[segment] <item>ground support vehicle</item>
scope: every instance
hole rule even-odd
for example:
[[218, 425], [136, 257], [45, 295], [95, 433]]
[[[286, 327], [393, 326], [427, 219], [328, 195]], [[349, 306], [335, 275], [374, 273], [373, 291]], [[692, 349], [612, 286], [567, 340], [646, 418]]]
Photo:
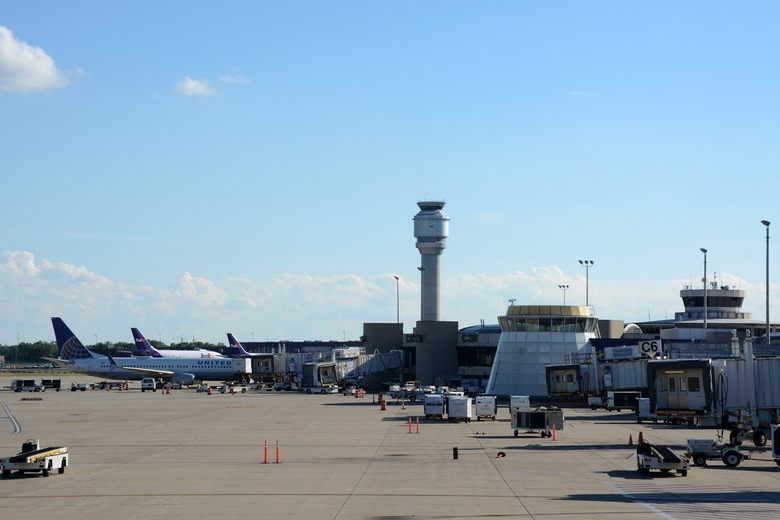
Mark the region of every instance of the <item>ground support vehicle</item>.
[[495, 421], [497, 412], [497, 400], [496, 396], [475, 396], [475, 409], [477, 420], [478, 422], [483, 418], [488, 418]]
[[61, 379], [42, 379], [41, 382], [43, 389], [50, 388], [56, 391], [60, 391], [61, 387]]
[[448, 419], [450, 423], [463, 421], [469, 423], [473, 414], [472, 399], [466, 396], [448, 396], [447, 409]]
[[545, 407], [540, 407], [534, 410], [530, 410], [518, 408], [511, 409], [511, 427], [514, 431], [514, 436], [517, 437], [522, 429], [529, 433], [540, 433], [542, 438], [546, 437], [549, 438], [553, 437], [553, 431], [559, 431], [563, 430], [564, 424], [564, 418], [563, 411], [557, 408], [548, 409]]
[[14, 379], [10, 385], [10, 389], [15, 392], [20, 392], [24, 391], [31, 392], [40, 392], [45, 391], [46, 387], [41, 384], [37, 383], [34, 379]]
[[737, 467], [743, 460], [752, 458], [750, 453], [741, 451], [739, 447], [732, 444], [728, 444], [720, 445], [715, 441], [711, 439], [688, 439], [688, 454], [692, 460], [695, 466], [705, 466], [708, 460], [721, 460], [727, 467]]
[[690, 467], [690, 459], [687, 455], [681, 456], [674, 452], [669, 446], [659, 445], [653, 445], [648, 442], [639, 442], [636, 449], [637, 471], [646, 475], [650, 473], [650, 470], [659, 470], [663, 473], [668, 473], [674, 471], [682, 476], [686, 476]]
[[439, 394], [429, 394], [425, 396], [423, 407], [424, 409], [425, 419], [430, 419], [437, 418], [442, 421], [446, 410], [446, 401], [443, 395]]
[[72, 382], [70, 390], [75, 392], [76, 390], [85, 391], [89, 386], [89, 384], [85, 382]]
[[637, 423], [642, 423], [645, 421], [651, 421], [655, 424], [660, 420], [665, 423], [665, 419], [650, 412], [650, 398], [641, 398], [641, 397], [637, 399], [636, 417], [637, 415]]
[[746, 439], [750, 439], [756, 447], [764, 447], [767, 443], [767, 434], [762, 430], [753, 428], [749, 420], [743, 420], [741, 416], [738, 415], [738, 420], [735, 428], [731, 430], [729, 437], [730, 443], [737, 446], [741, 445]]
[[23, 443], [21, 452], [16, 455], [0, 459], [0, 469], [4, 479], [9, 478], [13, 472], [20, 474], [27, 473], [40, 472], [44, 477], [48, 477], [53, 470], [57, 469], [58, 473], [63, 474], [69, 462], [68, 447], [54, 447], [40, 448], [38, 440], [31, 439]]
[[227, 393], [231, 394], [242, 393], [247, 393], [247, 385], [237, 385], [225, 383], [220, 387], [219, 391], [223, 394]]
[[141, 391], [144, 392], [147, 390], [152, 390], [150, 391], [156, 392], [157, 388], [157, 383], [155, 379], [151, 377], [147, 377], [142, 379], [141, 384]]
[[128, 381], [102, 381], [90, 385], [90, 388], [94, 390], [120, 390], [128, 388]]
[[608, 411], [615, 411], [620, 412], [624, 409], [629, 409], [632, 411], [636, 411], [638, 407], [637, 401], [641, 396], [641, 392], [637, 391], [609, 391], [604, 395], [592, 396], [588, 398], [588, 404], [593, 411], [599, 408], [604, 408]]

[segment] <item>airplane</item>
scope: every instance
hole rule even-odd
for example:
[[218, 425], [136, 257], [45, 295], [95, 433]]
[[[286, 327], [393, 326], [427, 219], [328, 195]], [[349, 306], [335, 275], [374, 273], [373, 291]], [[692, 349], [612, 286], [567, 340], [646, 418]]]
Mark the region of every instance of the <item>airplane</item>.
[[115, 358], [94, 353], [87, 349], [59, 317], [51, 317], [58, 346], [58, 358], [43, 358], [58, 363], [62, 366], [67, 365], [72, 371], [100, 377], [123, 380], [139, 380], [145, 377], [154, 377], [189, 386], [197, 381], [230, 381], [238, 379], [250, 379], [244, 360], [225, 358], [199, 358], [188, 359], [140, 357]]
[[245, 350], [232, 333], [227, 333], [228, 343], [228, 352], [227, 356], [233, 358], [247, 358], [259, 356], [262, 356], [262, 354], [254, 354], [249, 352]]
[[205, 349], [189, 350], [159, 349], [154, 348], [137, 328], [131, 328], [136, 348], [135, 352], [155, 358], [170, 358], [187, 359], [210, 358], [218, 358], [227, 357], [217, 352], [211, 351]]

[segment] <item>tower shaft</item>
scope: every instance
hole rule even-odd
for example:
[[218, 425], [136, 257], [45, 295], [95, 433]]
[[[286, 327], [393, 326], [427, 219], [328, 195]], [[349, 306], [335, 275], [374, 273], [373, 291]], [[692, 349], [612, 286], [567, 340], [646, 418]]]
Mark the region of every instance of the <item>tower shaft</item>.
[[421, 321], [440, 321], [440, 307], [439, 303], [440, 289], [440, 266], [441, 255], [446, 247], [446, 240], [448, 236], [449, 218], [442, 210], [445, 204], [441, 201], [424, 201], [418, 203], [420, 210], [414, 218], [414, 234], [417, 239], [416, 246], [421, 256], [420, 270], [421, 274]]

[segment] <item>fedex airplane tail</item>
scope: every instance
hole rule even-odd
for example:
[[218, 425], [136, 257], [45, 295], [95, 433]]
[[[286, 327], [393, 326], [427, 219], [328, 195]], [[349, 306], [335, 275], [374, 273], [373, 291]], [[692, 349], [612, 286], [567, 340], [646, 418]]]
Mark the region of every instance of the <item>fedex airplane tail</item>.
[[137, 328], [131, 328], [131, 332], [132, 332], [136, 349], [152, 357], [159, 358], [163, 357], [146, 339]]
[[242, 346], [236, 339], [232, 333], [227, 333], [228, 340], [229, 344], [228, 357], [249, 357], [250, 353], [245, 350]]
[[94, 357], [92, 353], [87, 349], [67, 326], [61, 318], [57, 317], [51, 317], [52, 322], [58, 347], [58, 358], [63, 360], [86, 359]]

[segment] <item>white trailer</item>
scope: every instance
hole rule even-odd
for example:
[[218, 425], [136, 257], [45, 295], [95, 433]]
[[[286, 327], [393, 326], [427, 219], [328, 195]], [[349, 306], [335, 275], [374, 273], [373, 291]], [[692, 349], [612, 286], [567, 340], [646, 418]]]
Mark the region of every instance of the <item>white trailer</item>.
[[475, 397], [475, 407], [477, 420], [479, 421], [483, 418], [490, 418], [491, 420], [495, 421], [497, 413], [497, 396], [487, 396], [483, 395]]
[[31, 439], [23, 443], [21, 452], [13, 456], [0, 459], [0, 470], [4, 479], [10, 478], [13, 472], [20, 474], [37, 472], [41, 473], [44, 477], [48, 477], [53, 470], [57, 469], [58, 473], [63, 474], [69, 462], [68, 447], [55, 447], [39, 448], [39, 440]]
[[473, 414], [473, 403], [471, 398], [467, 396], [455, 396], [451, 395], [448, 396], [447, 409], [448, 418], [449, 422], [458, 422], [463, 421], [469, 423]]

